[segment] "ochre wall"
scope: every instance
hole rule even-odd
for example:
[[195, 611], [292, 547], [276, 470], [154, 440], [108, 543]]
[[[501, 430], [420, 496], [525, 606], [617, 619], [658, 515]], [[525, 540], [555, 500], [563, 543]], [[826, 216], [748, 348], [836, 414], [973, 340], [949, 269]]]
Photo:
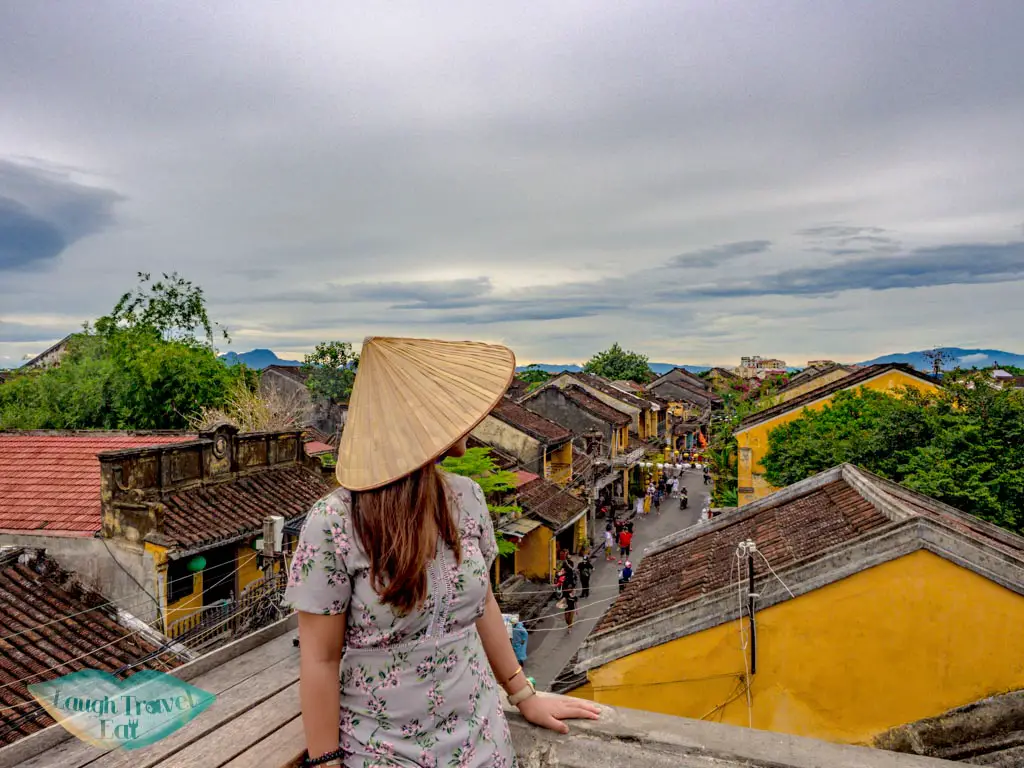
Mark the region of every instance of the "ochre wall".
[[[757, 613], [757, 673], [751, 685], [753, 727], [840, 742], [865, 743], [891, 727], [929, 717], [997, 693], [1024, 688], [1024, 655], [1019, 652], [1019, 631], [1024, 621], [1024, 597], [926, 551], [918, 551]], [[742, 685], [745, 653], [741, 652], [739, 622], [734, 621], [626, 657], [589, 672], [589, 683], [572, 694], [607, 704], [748, 726], [748, 711]]]
[[263, 573], [258, 567], [258, 560], [257, 553], [249, 543], [240, 543], [237, 548], [235, 559], [236, 567], [238, 570], [237, 582], [239, 594], [244, 590], [246, 586], [263, 577]]
[[545, 456], [545, 472], [548, 479], [564, 488], [570, 482], [572, 474], [573, 448], [572, 442], [570, 441], [558, 448], [547, 452]]
[[515, 556], [515, 565], [516, 573], [521, 574], [529, 578], [541, 579], [549, 581], [553, 576], [554, 550], [554, 537], [552, 531], [545, 526], [541, 526], [528, 533], [519, 544]]
[[787, 402], [822, 386], [832, 383], [849, 375], [851, 372], [844, 369], [838, 369], [828, 373], [822, 374], [801, 384], [796, 385], [782, 393], [775, 395], [773, 399], [776, 403]]
[[[742, 505], [764, 497], [778, 489], [770, 485], [763, 477], [764, 468], [761, 462], [768, 450], [768, 435], [774, 429], [798, 418], [802, 415], [804, 408], [795, 409], [747, 429], [736, 433], [738, 448], [738, 504]], [[890, 392], [909, 386], [923, 391], [938, 391], [936, 386], [898, 370], [891, 370], [859, 386], [879, 391]], [[806, 407], [811, 410], [819, 410], [831, 400], [830, 396]]]

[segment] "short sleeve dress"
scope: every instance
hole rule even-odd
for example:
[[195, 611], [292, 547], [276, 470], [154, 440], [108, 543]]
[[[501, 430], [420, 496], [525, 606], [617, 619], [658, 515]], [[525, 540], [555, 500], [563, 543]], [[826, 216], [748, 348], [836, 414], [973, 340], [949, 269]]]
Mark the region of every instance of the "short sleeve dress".
[[452, 511], [458, 521], [463, 559], [458, 564], [453, 551], [439, 540], [436, 557], [428, 567], [428, 597], [419, 608], [402, 617], [380, 602], [369, 581], [369, 562], [351, 528], [349, 492], [340, 488], [317, 503], [307, 516], [289, 571], [285, 603], [296, 610], [315, 614], [347, 614], [348, 619], [341, 671], [340, 741], [346, 768], [397, 767], [412, 768], [514, 768], [515, 756], [495, 681], [474, 623], [484, 612], [490, 570], [497, 553], [494, 531], [481, 489], [472, 479], [444, 474]]

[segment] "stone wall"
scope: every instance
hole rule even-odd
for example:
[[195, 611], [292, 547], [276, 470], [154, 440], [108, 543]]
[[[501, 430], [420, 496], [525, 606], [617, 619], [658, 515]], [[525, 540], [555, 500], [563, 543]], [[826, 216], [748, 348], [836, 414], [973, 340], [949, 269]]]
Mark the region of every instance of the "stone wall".
[[472, 432], [473, 436], [483, 442], [496, 447], [515, 458], [524, 469], [544, 478], [544, 450], [539, 441], [492, 416], [487, 416]]
[[548, 387], [541, 390], [522, 405], [528, 409], [568, 429], [577, 435], [598, 430], [603, 437], [605, 449], [612, 444], [612, 427], [606, 422], [588, 413], [571, 401], [556, 387]]

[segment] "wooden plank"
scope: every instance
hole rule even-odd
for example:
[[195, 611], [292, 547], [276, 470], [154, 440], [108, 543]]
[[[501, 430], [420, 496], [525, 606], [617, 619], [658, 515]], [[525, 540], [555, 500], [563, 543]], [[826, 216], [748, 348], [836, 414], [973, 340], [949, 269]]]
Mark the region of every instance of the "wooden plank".
[[300, 715], [226, 764], [223, 768], [252, 768], [257, 765], [266, 768], [289, 768], [297, 763], [305, 749], [305, 738], [302, 720]]
[[174, 755], [206, 739], [216, 738], [219, 730], [230, 725], [236, 718], [278, 695], [282, 691], [297, 684], [299, 672], [299, 659], [297, 653], [223, 692], [210, 707], [194, 720], [174, 733], [147, 748], [133, 751], [115, 750], [88, 764], [88, 768], [149, 768]]
[[[71, 734], [57, 724], [0, 749], [0, 768], [25, 768], [30, 765], [46, 768], [80, 768], [98, 753], [94, 748], [90, 756], [81, 750], [83, 743], [74, 739]], [[217, 670], [245, 654], [269, 644], [287, 633], [289, 638], [297, 626], [297, 613], [205, 655], [176, 669], [173, 674], [181, 679], [192, 681], [207, 673]], [[64, 762], [27, 762], [32, 758], [40, 757], [51, 753], [53, 758]]]
[[[219, 712], [229, 713], [235, 700], [258, 698], [259, 694], [269, 695], [298, 677], [298, 652], [292, 644], [293, 632], [283, 635], [194, 678], [190, 684], [217, 695], [218, 700], [194, 721], [149, 748], [137, 751], [99, 749], [73, 738], [32, 758], [10, 766], [24, 768], [95, 768], [106, 765], [105, 756], [117, 756], [119, 762], [129, 754], [136, 760], [142, 755], [176, 743], [181, 745], [180, 739], [203, 729], [207, 723], [214, 727], [222, 720], [218, 716]], [[271, 671], [281, 679], [257, 680], [260, 676]], [[254, 681], [255, 687], [244, 693], [235, 690]], [[8, 768], [6, 764], [0, 763], [0, 768]]]
[[207, 736], [164, 760], [154, 763], [145, 763], [146, 768], [195, 768], [199, 766], [206, 768], [221, 768], [267, 735], [279, 729], [300, 715], [299, 686], [297, 681], [276, 695], [235, 718]]

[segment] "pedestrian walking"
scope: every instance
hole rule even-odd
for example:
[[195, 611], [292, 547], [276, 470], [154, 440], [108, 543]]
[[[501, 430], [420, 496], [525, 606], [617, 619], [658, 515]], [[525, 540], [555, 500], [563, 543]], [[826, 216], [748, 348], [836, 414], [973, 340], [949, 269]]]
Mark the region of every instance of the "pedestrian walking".
[[607, 561], [613, 559], [613, 547], [615, 540], [612, 530], [606, 529], [604, 536], [605, 537], [604, 541], [605, 555]]
[[624, 557], [629, 555], [633, 534], [631, 530], [625, 529], [620, 534], [619, 538], [620, 552], [620, 557]]
[[631, 579], [632, 573], [631, 561], [626, 560], [622, 568], [619, 573], [619, 590], [621, 593]]
[[585, 599], [589, 597], [590, 581], [593, 568], [589, 555], [585, 555], [578, 567], [579, 580], [581, 588], [581, 599]]
[[575, 621], [578, 598], [574, 590], [570, 589], [566, 594], [564, 598], [566, 607], [564, 611], [564, 618], [567, 628], [567, 633], [571, 635], [574, 622]]
[[703, 484], [707, 486], [710, 482], [711, 477], [710, 476], [710, 472], [706, 466], [703, 471]]
[[643, 513], [645, 517], [649, 514], [651, 506], [651, 501], [652, 497], [650, 493], [644, 496], [643, 505]]
[[655, 510], [660, 515], [660, 508], [662, 496], [661, 490], [656, 490], [654, 495], [653, 502]]
[[513, 626], [512, 635], [512, 644], [517, 660], [521, 666], [527, 662], [527, 655], [528, 633], [523, 623], [520, 621]]
[[673, 496], [678, 496], [679, 490], [679, 478], [675, 477], [672, 481], [671, 488], [671, 492]]
[[576, 585], [577, 577], [573, 562], [571, 557], [567, 557], [563, 565], [561, 572], [564, 578], [562, 584], [564, 591], [573, 589]]
[[643, 507], [644, 505], [642, 496], [638, 496], [636, 500], [634, 514], [636, 516], [641, 516], [643, 513]]

